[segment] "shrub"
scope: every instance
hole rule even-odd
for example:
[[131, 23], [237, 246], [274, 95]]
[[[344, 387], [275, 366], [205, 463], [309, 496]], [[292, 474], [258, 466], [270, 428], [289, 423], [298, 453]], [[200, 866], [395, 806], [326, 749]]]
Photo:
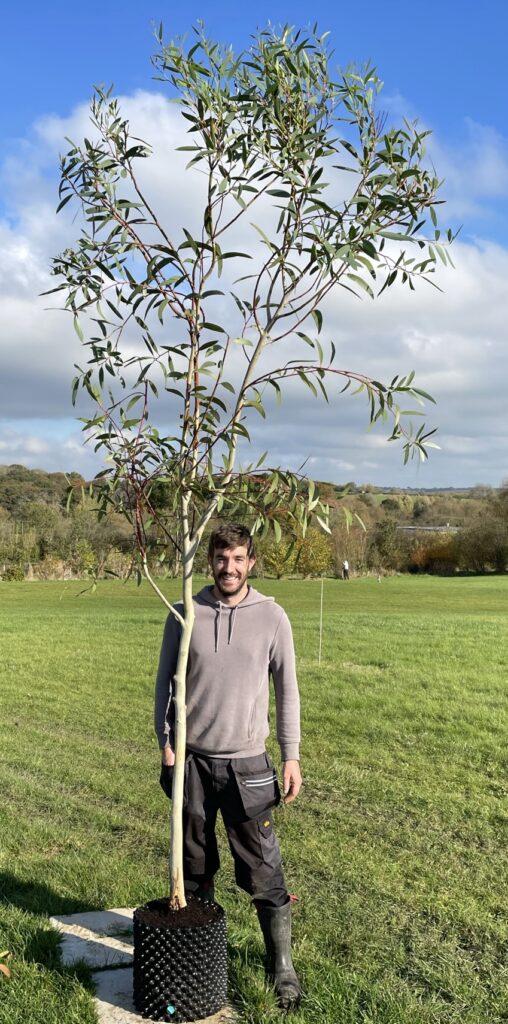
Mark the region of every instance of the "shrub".
[[[47, 556], [34, 566], [34, 575], [37, 579], [48, 580], [64, 579], [66, 574], [66, 564], [62, 559], [55, 555], [45, 555]], [[68, 575], [71, 574], [69, 569]]]
[[454, 534], [448, 533], [436, 532], [434, 533], [423, 533], [416, 536], [411, 543], [408, 556], [408, 565], [409, 571], [420, 571], [443, 575], [451, 575], [456, 571], [458, 561], [457, 552], [457, 547]]
[[109, 551], [104, 568], [106, 576], [110, 572], [122, 579], [126, 578], [129, 572], [131, 566], [132, 560], [130, 556], [116, 548]]
[[1, 578], [6, 582], [10, 582], [14, 581], [18, 582], [24, 580], [25, 576], [23, 568], [20, 564], [11, 563], [11, 564], [6, 566]]

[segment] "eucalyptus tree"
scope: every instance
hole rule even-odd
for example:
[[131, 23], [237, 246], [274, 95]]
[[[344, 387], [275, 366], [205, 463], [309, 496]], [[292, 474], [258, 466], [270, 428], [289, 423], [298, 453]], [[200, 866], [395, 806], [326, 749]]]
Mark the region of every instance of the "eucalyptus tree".
[[[312, 482], [270, 464], [269, 456], [240, 465], [242, 446], [248, 447], [251, 417], [267, 417], [270, 393], [280, 401], [285, 384], [295, 379], [328, 401], [331, 392], [353, 387], [368, 396], [370, 423], [390, 419], [389, 439], [401, 439], [406, 460], [415, 453], [424, 459], [433, 432], [413, 431], [398, 402], [430, 398], [414, 386], [412, 372], [384, 384], [337, 363], [334, 341], [323, 342], [323, 306], [329, 294], [340, 289], [370, 298], [397, 282], [412, 288], [419, 279], [431, 279], [437, 259], [449, 259], [437, 226], [438, 180], [425, 163], [425, 133], [410, 123], [388, 130], [375, 110], [380, 83], [373, 68], [332, 73], [326, 37], [290, 29], [261, 31], [241, 56], [207, 38], [199, 25], [190, 46], [181, 40], [164, 45], [161, 26], [154, 68], [180, 109], [188, 134], [188, 175], [195, 175], [195, 229], [162, 220], [142, 182], [143, 163], [153, 155], [150, 146], [133, 135], [110, 90], [96, 88], [91, 105], [92, 138], [73, 145], [61, 160], [60, 209], [73, 200], [82, 212], [80, 239], [55, 259], [53, 267], [88, 359], [73, 381], [73, 398], [84, 389], [93, 405], [83, 424], [87, 436], [107, 460], [98, 497], [103, 511], [113, 505], [130, 519], [141, 571], [181, 625], [181, 641], [175, 682], [176, 759], [172, 816], [171, 906], [184, 906], [181, 821], [185, 740], [185, 675], [193, 621], [192, 580], [194, 558], [210, 518], [226, 514], [246, 517], [255, 533], [280, 535], [292, 522], [300, 536], [310, 518], [327, 528], [327, 510]], [[176, 608], [162, 594], [149, 563], [147, 531], [153, 523], [181, 548], [183, 602]], [[154, 486], [163, 482], [171, 500], [167, 519], [149, 499]]]

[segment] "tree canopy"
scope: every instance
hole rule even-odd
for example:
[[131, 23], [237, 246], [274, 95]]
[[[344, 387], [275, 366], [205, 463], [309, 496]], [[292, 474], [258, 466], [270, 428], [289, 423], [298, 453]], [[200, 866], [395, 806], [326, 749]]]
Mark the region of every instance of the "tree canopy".
[[[73, 397], [83, 388], [94, 402], [84, 430], [108, 461], [99, 493], [101, 508], [118, 507], [130, 521], [145, 576], [182, 626], [175, 679], [176, 757], [172, 807], [171, 906], [184, 907], [181, 822], [186, 728], [185, 687], [187, 662], [194, 617], [191, 573], [206, 526], [221, 512], [247, 520], [253, 531], [282, 537], [282, 526], [303, 537], [312, 519], [328, 530], [328, 512], [313, 482], [285, 467], [271, 466], [266, 453], [255, 462], [239, 465], [240, 442], [249, 442], [252, 416], [267, 417], [267, 393], [281, 399], [285, 383], [295, 379], [328, 401], [330, 391], [354, 387], [368, 396], [370, 424], [390, 418], [390, 440], [402, 440], [405, 459], [416, 453], [424, 459], [433, 431], [410, 428], [411, 413], [398, 404], [431, 399], [415, 385], [412, 371], [384, 383], [337, 364], [335, 344], [323, 341], [323, 304], [334, 288], [372, 297], [399, 282], [413, 289], [417, 280], [431, 280], [437, 258], [448, 260], [437, 225], [438, 179], [425, 163], [425, 132], [408, 123], [387, 130], [374, 105], [381, 85], [373, 68], [349, 69], [332, 78], [326, 37], [287, 28], [259, 32], [248, 51], [239, 55], [208, 38], [198, 25], [192, 46], [179, 41], [164, 45], [162, 26], [154, 65], [179, 105], [188, 133], [189, 174], [195, 175], [196, 201], [192, 225], [165, 222], [143, 185], [142, 165], [151, 155], [150, 146], [133, 135], [109, 89], [97, 88], [91, 106], [93, 137], [73, 145], [61, 161], [60, 210], [74, 200], [83, 216], [79, 241], [55, 259], [53, 268], [88, 358], [73, 382]], [[183, 606], [171, 606], [151, 574], [148, 562], [148, 530], [154, 522], [181, 551]], [[167, 484], [170, 506], [165, 519], [150, 498], [155, 484]]]
[[[337, 365], [334, 342], [324, 343], [322, 303], [336, 287], [371, 297], [398, 282], [412, 289], [419, 279], [431, 280], [437, 259], [449, 260], [437, 225], [438, 179], [425, 163], [425, 132], [408, 123], [388, 130], [375, 105], [381, 85], [373, 67], [351, 68], [332, 77], [326, 37], [286, 29], [260, 32], [249, 51], [240, 55], [208, 39], [199, 25], [192, 46], [164, 42], [153, 59], [158, 75], [177, 99], [188, 130], [189, 175], [198, 172], [199, 231], [162, 222], [142, 186], [139, 166], [152, 155], [149, 146], [133, 136], [110, 91], [97, 88], [90, 108], [94, 137], [73, 146], [63, 158], [59, 210], [72, 200], [79, 203], [85, 222], [78, 245], [55, 259], [54, 268], [89, 360], [74, 379], [74, 395], [83, 387], [96, 405], [84, 427], [108, 461], [109, 497], [121, 478], [123, 504], [143, 536], [143, 516], [158, 514], [150, 505], [149, 494], [155, 480], [169, 482], [176, 509], [185, 493], [192, 511], [192, 536], [199, 536], [209, 516], [225, 507], [248, 516], [256, 530], [277, 524], [279, 510], [303, 520], [320, 505], [314, 490], [301, 505], [302, 488], [294, 475], [269, 466], [265, 459], [242, 467], [237, 466], [239, 440], [248, 438], [252, 415], [266, 416], [266, 394], [282, 395], [283, 382], [295, 378], [328, 401], [330, 384], [367, 393], [371, 423], [391, 416], [390, 439], [402, 439], [406, 459], [415, 452], [424, 458], [432, 435], [422, 425], [413, 433], [397, 401], [424, 398], [409, 372], [385, 384]], [[162, 395], [167, 400], [160, 415], [155, 402]], [[243, 248], [232, 247], [240, 236]]]

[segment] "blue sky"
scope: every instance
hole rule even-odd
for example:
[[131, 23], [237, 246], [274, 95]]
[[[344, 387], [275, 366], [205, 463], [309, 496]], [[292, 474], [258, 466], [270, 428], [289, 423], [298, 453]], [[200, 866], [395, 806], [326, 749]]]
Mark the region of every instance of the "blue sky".
[[[404, 470], [390, 448], [363, 449], [364, 425], [348, 408], [337, 424], [339, 454], [320, 453], [321, 412], [308, 412], [315, 420], [315, 447], [311, 454], [316, 475], [415, 486], [498, 484], [508, 475], [505, 414], [508, 241], [508, 134], [505, 75], [508, 5], [500, 0], [416, 4], [367, 0], [361, 4], [317, 3], [311, 10], [322, 32], [329, 29], [338, 64], [372, 59], [385, 83], [381, 105], [394, 117], [416, 117], [434, 132], [431, 150], [439, 174], [445, 176], [446, 222], [462, 226], [456, 253], [457, 270], [443, 280], [444, 300], [418, 299], [412, 313], [394, 303], [377, 315], [362, 310], [357, 323], [353, 352], [361, 351], [358, 338], [365, 337], [365, 360], [373, 350], [373, 325], [381, 319], [383, 346], [388, 349], [393, 329], [394, 358], [407, 351], [408, 362], [395, 369], [417, 369], [439, 401], [432, 423], [439, 425], [442, 448], [421, 470]], [[149, 120], [149, 106], [138, 95], [159, 94], [162, 87], [151, 79], [152, 24], [163, 20], [167, 37], [190, 31], [193, 23], [202, 17], [210, 34], [241, 49], [257, 26], [289, 22], [304, 27], [309, 21], [309, 3], [231, 3], [179, 4], [105, 0], [102, 5], [83, 7], [61, 3], [11, 5], [4, 9], [0, 42], [0, 83], [4, 100], [0, 109], [0, 241], [4, 256], [0, 263], [0, 462], [18, 462], [50, 468], [91, 470], [91, 455], [82, 449], [62, 378], [61, 340], [53, 346], [51, 329], [45, 330], [43, 353], [34, 334], [34, 323], [41, 324], [41, 306], [36, 315], [29, 302], [43, 288], [49, 260], [60, 237], [51, 220], [50, 201], [58, 170], [56, 157], [66, 130], [81, 122], [75, 112], [88, 100], [94, 82], [115, 83], [115, 92], [138, 101]], [[293, 431], [291, 401], [277, 430]]]
[[504, 86], [508, 9], [504, 0], [444, 0], [418, 5], [400, 0], [365, 0], [359, 3], [321, 2], [311, 8], [308, 2], [240, 4], [223, 2], [174, 4], [139, 0], [107, 0], [102, 4], [83, 7], [66, 3], [30, 3], [4, 5], [0, 46], [0, 82], [3, 96], [12, 97], [0, 110], [0, 131], [3, 139], [25, 133], [35, 117], [53, 112], [64, 114], [88, 95], [92, 82], [113, 82], [120, 93], [148, 87], [152, 26], [162, 19], [169, 37], [186, 32], [201, 17], [211, 33], [237, 47], [245, 46], [252, 30], [269, 22], [303, 25], [315, 18], [323, 31], [330, 29], [339, 64], [372, 58], [380, 70], [389, 94], [400, 93], [412, 102], [416, 110], [438, 130], [459, 136], [463, 117], [504, 128], [506, 121], [506, 94]]

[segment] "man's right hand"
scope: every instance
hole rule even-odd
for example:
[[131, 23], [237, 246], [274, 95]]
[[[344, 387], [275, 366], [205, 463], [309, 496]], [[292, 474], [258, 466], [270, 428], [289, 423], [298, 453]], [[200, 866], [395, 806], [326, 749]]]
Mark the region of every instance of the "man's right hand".
[[167, 747], [162, 750], [162, 764], [168, 766], [173, 766], [175, 763], [175, 754], [171, 747]]

